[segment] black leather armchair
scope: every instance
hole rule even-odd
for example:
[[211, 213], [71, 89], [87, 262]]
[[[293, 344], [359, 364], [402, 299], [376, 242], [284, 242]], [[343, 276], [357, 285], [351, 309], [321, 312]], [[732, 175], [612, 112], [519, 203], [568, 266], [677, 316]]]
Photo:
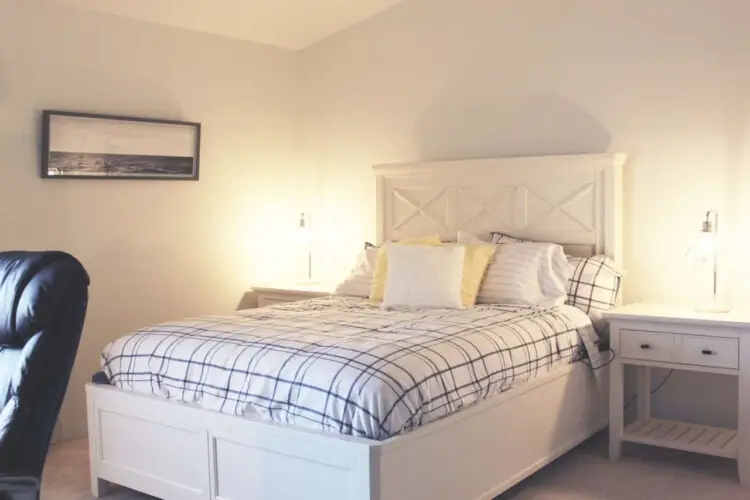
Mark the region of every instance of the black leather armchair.
[[52, 435], [69, 379], [78, 348], [87, 307], [89, 278], [81, 263], [70, 255], [60, 252], [0, 252], [0, 498], [29, 498], [19, 493], [11, 493], [40, 480]]

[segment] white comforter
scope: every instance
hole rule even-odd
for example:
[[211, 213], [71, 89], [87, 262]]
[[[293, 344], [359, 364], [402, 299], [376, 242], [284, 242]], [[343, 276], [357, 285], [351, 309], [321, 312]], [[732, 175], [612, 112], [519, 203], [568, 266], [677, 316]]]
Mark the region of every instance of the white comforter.
[[150, 326], [111, 342], [102, 353], [102, 366], [111, 384], [129, 390], [156, 395], [231, 414], [260, 416], [275, 421], [381, 440], [435, 420], [504, 391], [579, 358], [584, 344], [596, 364], [595, 334], [590, 319], [580, 310], [567, 306], [545, 309], [487, 305], [464, 310], [439, 310], [415, 312], [385, 311], [365, 300], [347, 297], [331, 297]]

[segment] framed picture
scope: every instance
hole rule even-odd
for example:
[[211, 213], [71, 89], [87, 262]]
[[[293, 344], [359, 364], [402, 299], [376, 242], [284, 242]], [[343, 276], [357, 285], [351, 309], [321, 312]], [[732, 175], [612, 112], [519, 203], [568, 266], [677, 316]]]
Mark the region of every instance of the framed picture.
[[199, 180], [200, 124], [188, 122], [46, 110], [43, 113], [43, 128], [41, 177], [52, 179], [150, 179], [173, 180]]

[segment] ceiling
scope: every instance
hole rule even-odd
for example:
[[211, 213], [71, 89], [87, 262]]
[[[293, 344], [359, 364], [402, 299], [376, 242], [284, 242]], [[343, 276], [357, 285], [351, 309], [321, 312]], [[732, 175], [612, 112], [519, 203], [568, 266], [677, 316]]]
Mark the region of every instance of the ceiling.
[[53, 0], [58, 3], [80, 8], [171, 26], [178, 27], [296, 50], [301, 49], [368, 18], [402, 1], [398, 0]]

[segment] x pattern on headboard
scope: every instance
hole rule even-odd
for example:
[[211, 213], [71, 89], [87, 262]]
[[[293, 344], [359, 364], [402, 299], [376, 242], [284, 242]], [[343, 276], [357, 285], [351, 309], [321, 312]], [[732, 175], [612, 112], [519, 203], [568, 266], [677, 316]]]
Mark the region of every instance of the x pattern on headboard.
[[603, 154], [437, 162], [376, 166], [378, 192], [379, 240], [396, 240], [408, 237], [436, 233], [445, 239], [454, 239], [459, 229], [479, 234], [500, 231], [519, 237], [590, 247], [593, 251], [606, 253], [617, 260], [621, 259], [622, 199], [621, 168], [626, 158], [623, 154]]

